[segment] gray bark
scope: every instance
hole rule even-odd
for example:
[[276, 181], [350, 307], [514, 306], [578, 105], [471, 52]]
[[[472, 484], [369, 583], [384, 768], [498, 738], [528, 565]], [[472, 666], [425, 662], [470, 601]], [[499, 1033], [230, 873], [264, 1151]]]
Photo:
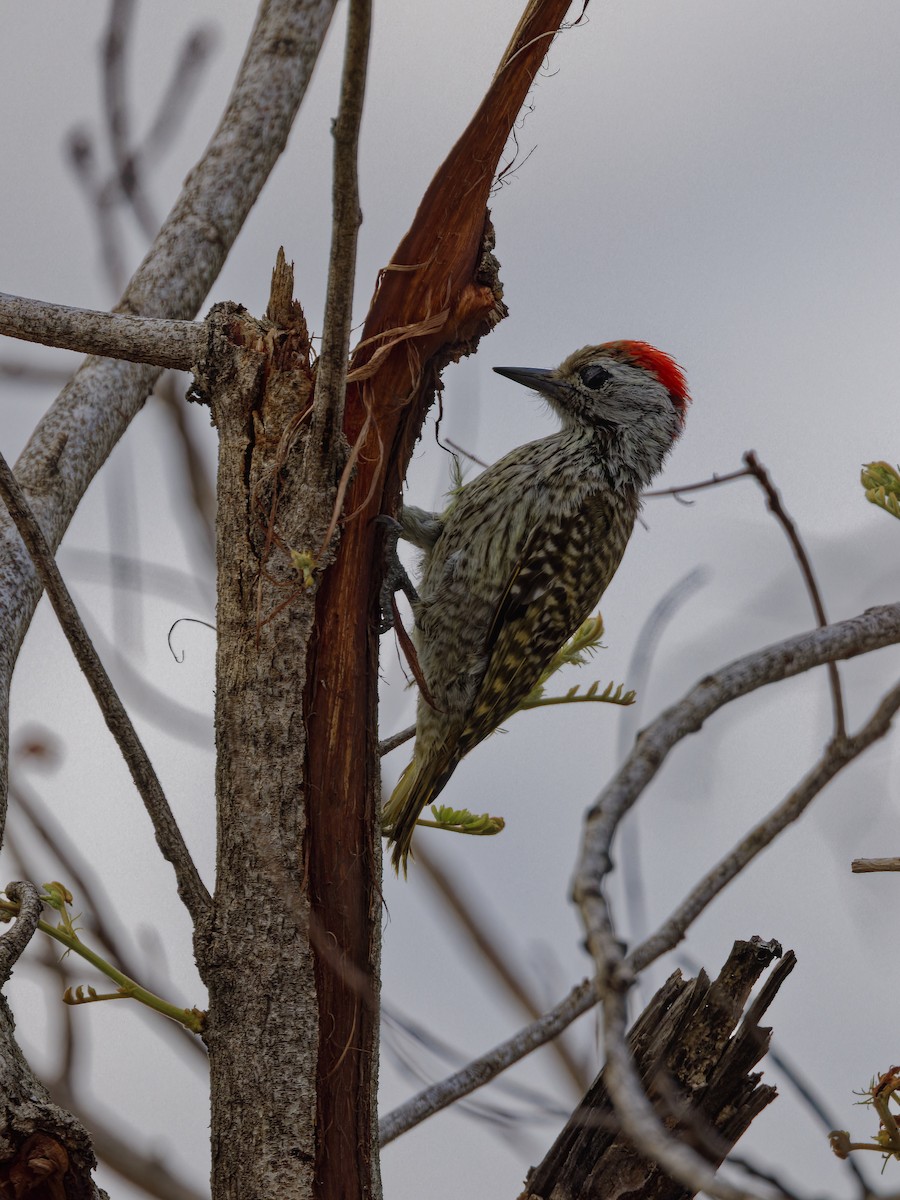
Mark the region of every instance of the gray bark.
[[[318, 553], [332, 514], [340, 462], [331, 459], [311, 473], [303, 414], [312, 396], [309, 342], [298, 305], [292, 313], [282, 300], [278, 314], [290, 322], [276, 331], [233, 305], [220, 305], [211, 313], [209, 355], [198, 376], [197, 390], [209, 400], [219, 437], [217, 544], [218, 573], [216, 727], [217, 757], [217, 882], [212, 919], [197, 935], [198, 963], [211, 994], [207, 1031], [212, 1089], [213, 1200], [266, 1200], [322, 1194], [322, 1138], [317, 1126], [323, 1088], [319, 1023], [324, 973], [336, 973], [355, 990], [354, 966], [328, 961], [343, 954], [343, 943], [322, 936], [322, 919], [310, 895], [315, 878], [308, 857], [308, 712], [304, 702], [312, 663], [317, 578], [331, 552]], [[377, 1027], [374, 1018], [360, 1024], [357, 1055], [375, 1059]], [[362, 1194], [371, 1194], [371, 1153], [351, 1165]], [[312, 580], [296, 567], [290, 552], [311, 553], [315, 561]], [[364, 1008], [373, 1009], [372, 973], [355, 964], [365, 982]], [[345, 1098], [364, 1114], [371, 1101], [364, 1091]], [[339, 805], [341, 790], [337, 780], [328, 801]], [[341, 1176], [338, 1162], [325, 1164], [332, 1177]]]

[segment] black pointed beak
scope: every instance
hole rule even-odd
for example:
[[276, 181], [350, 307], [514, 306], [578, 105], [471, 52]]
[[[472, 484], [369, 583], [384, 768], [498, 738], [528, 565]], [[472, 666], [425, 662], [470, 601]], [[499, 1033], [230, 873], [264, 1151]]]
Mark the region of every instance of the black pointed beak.
[[555, 396], [558, 384], [554, 370], [539, 368], [493, 367], [495, 372], [520, 384], [536, 391], [547, 397]]

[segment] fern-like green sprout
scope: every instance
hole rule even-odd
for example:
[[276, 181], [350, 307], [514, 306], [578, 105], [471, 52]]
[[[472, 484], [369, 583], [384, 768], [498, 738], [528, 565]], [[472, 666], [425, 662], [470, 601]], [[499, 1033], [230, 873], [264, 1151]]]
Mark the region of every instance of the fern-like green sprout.
[[[900, 1067], [892, 1066], [888, 1071], [872, 1079], [868, 1088], [855, 1092], [860, 1098], [856, 1104], [874, 1107], [879, 1119], [879, 1127], [871, 1142], [854, 1142], [847, 1130], [833, 1130], [829, 1135], [831, 1149], [838, 1158], [846, 1159], [852, 1151], [867, 1150], [879, 1153], [883, 1156], [882, 1171], [890, 1159], [900, 1160], [900, 1079]], [[892, 1101], [896, 1108], [891, 1108]]]
[[900, 520], [900, 474], [897, 469], [882, 461], [865, 464], [861, 472], [861, 481], [867, 500]]
[[[92, 950], [80, 939], [76, 922], [68, 910], [74, 898], [68, 888], [57, 881], [45, 884], [41, 900], [60, 914], [59, 924], [53, 926], [42, 920], [38, 922], [38, 929], [64, 946], [66, 951], [79, 955], [116, 984], [116, 992], [101, 994], [91, 987], [66, 988], [63, 999], [66, 1004], [75, 1005], [111, 999], [133, 999], [178, 1022], [194, 1033], [202, 1033], [205, 1026], [205, 1013], [198, 1008], [186, 1009], [172, 1004], [151, 992], [117, 969]], [[19, 911], [19, 904], [8, 900], [0, 900], [0, 920], [11, 920]]]
[[466, 809], [453, 809], [448, 806], [431, 805], [431, 810], [434, 820], [420, 818], [416, 824], [473, 836], [491, 836], [501, 832], [506, 825], [502, 817], [493, 817], [488, 814], [474, 814]]
[[594, 681], [584, 693], [580, 691], [580, 684], [570, 688], [565, 695], [549, 697], [545, 696], [545, 685], [551, 676], [567, 665], [581, 666], [587, 663], [594, 653], [600, 648], [604, 629], [602, 616], [598, 614], [587, 619], [555, 655], [532, 690], [519, 706], [517, 711], [552, 705], [582, 702], [601, 702], [624, 706], [633, 705], [636, 693], [632, 690], [625, 691], [623, 684], [615, 685], [611, 682], [600, 692], [600, 682]]

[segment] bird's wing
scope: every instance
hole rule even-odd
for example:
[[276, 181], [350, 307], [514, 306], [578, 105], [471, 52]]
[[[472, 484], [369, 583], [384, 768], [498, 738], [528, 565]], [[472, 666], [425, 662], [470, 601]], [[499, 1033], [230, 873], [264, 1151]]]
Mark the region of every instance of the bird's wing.
[[633, 511], [624, 511], [622, 506], [599, 495], [562, 523], [544, 523], [529, 533], [498, 602], [485, 644], [489, 660], [461, 739], [464, 754], [506, 720], [531, 691], [557, 651], [590, 613], [617, 568], [633, 525]]

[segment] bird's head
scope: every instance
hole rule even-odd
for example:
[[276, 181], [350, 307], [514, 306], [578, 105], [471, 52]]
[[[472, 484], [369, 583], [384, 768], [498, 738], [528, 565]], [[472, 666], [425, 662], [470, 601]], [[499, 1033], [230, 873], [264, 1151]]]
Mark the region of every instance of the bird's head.
[[564, 426], [590, 435], [595, 434], [615, 471], [634, 476], [642, 487], [661, 469], [662, 461], [683, 428], [689, 397], [684, 373], [672, 357], [642, 341], [622, 340], [583, 348], [570, 355], [555, 369], [525, 368], [493, 368], [498, 373], [536, 391], [549, 402], [562, 419]]

